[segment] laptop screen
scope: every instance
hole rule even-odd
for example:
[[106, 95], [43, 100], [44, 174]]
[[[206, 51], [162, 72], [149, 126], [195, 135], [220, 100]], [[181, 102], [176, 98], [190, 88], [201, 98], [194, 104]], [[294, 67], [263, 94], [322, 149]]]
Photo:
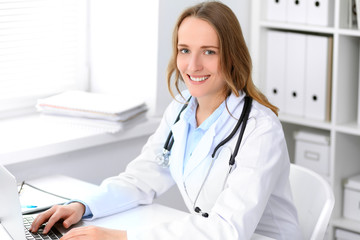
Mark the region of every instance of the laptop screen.
[[0, 193], [1, 191], [0, 198], [0, 223], [6, 230], [13, 239], [20, 240], [25, 240], [25, 234], [23, 225], [23, 221], [21, 211], [20, 203], [17, 190], [17, 185], [15, 177], [7, 170], [4, 166], [0, 165]]

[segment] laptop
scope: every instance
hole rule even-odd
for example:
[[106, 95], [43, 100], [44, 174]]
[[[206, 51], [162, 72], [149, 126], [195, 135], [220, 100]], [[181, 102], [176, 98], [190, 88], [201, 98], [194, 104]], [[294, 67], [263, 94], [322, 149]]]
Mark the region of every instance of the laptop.
[[[17, 183], [15, 178], [4, 166], [0, 165], [0, 223], [2, 226], [2, 230], [4, 229], [11, 238], [17, 240], [40, 239], [58, 239], [65, 234], [66, 230], [60, 225], [52, 228], [51, 233], [46, 235], [42, 235], [39, 229], [39, 234], [35, 234], [35, 236], [27, 230], [31, 224], [31, 219], [35, 219], [36, 215], [22, 215], [21, 208], [17, 187]], [[41, 238], [43, 236], [47, 237]]]

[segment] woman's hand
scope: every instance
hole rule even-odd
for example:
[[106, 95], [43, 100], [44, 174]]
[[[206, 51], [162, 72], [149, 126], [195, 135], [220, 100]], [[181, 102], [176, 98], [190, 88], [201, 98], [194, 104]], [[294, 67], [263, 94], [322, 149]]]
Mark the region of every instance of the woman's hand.
[[127, 240], [127, 235], [126, 231], [110, 229], [94, 226], [89, 226], [85, 227], [80, 227], [71, 229], [70, 231], [61, 238], [61, 240], [114, 240]]
[[68, 205], [56, 205], [44, 212], [38, 215], [33, 222], [29, 230], [32, 232], [37, 232], [39, 228], [43, 223], [47, 222], [42, 234], [47, 234], [56, 222], [63, 219], [63, 226], [68, 229], [72, 225], [80, 221], [85, 211], [85, 207], [82, 203], [74, 202]]

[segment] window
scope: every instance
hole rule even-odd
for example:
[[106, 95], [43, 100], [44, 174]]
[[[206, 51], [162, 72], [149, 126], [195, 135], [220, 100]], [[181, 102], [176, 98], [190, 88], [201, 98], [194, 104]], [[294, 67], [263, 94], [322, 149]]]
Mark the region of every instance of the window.
[[87, 56], [87, 0], [0, 0], [0, 113], [5, 111], [34, 106], [37, 98], [60, 92], [67, 89], [85, 89], [88, 83]]

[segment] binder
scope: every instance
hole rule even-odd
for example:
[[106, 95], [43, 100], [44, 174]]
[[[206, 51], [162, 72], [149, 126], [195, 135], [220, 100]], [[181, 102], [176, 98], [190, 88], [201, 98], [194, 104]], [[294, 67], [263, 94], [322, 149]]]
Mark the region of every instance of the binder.
[[359, 41], [359, 66], [358, 70], [359, 68], [358, 73], [358, 108], [357, 123], [360, 128], [360, 39]]
[[348, 26], [346, 26], [350, 29], [354, 29], [360, 24], [357, 24], [359, 17], [359, 15], [355, 13], [359, 12], [358, 6], [359, 0], [343, 0], [342, 3], [343, 7], [347, 6], [347, 10], [346, 14], [349, 16], [347, 16]]
[[285, 22], [286, 20], [286, 8], [287, 0], [267, 0], [267, 6], [266, 4], [267, 12], [267, 19], [273, 21], [278, 21]]
[[306, 35], [298, 33], [287, 32], [287, 36], [286, 53], [286, 58], [287, 64], [285, 74], [286, 72], [285, 93], [285, 113], [300, 116], [304, 116], [304, 99], [305, 73], [306, 39]]
[[307, 1], [309, 0], [287, 0], [287, 12], [286, 16], [287, 22], [291, 23], [295, 23], [306, 24], [307, 6]]
[[356, 5], [357, 19], [357, 26], [360, 31], [360, 0], [356, 0]]
[[332, 19], [333, 13], [333, 0], [309, 0], [307, 4], [307, 14], [306, 23], [310, 25], [327, 26], [331, 25], [329, 24], [334, 20]]
[[266, 82], [266, 94], [270, 102], [279, 108], [279, 112], [283, 112], [285, 105], [285, 76], [286, 54], [285, 49], [286, 43], [286, 33], [279, 31], [268, 31], [267, 35], [266, 54], [266, 76], [265, 74]]
[[330, 121], [330, 104], [331, 74], [332, 46], [330, 37], [323, 36], [307, 35], [306, 40], [307, 49], [306, 50], [306, 70], [305, 93], [305, 118], [314, 119], [324, 121]]

